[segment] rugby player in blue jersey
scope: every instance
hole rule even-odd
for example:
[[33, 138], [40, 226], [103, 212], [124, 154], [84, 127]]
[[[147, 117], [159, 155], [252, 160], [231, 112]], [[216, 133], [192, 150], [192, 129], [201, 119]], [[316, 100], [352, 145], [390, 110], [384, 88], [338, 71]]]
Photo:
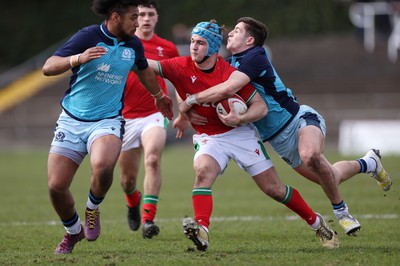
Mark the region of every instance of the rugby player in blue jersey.
[[[172, 101], [159, 87], [155, 74], [148, 66], [143, 47], [139, 39], [134, 35], [138, 22], [138, 6], [146, 2], [137, 0], [93, 0], [92, 9], [96, 14], [106, 18], [101, 25], [94, 25], [86, 27], [76, 33], [45, 62], [42, 70], [45, 76], [57, 75], [72, 70], [69, 86], [61, 101], [62, 111], [57, 122], [48, 158], [48, 186], [50, 198], [54, 208], [66, 230], [65, 236], [55, 250], [56, 254], [71, 253], [76, 243], [84, 238], [90, 241], [96, 240], [100, 234], [100, 215], [98, 207], [105, 197], [112, 183], [114, 168], [119, 156], [121, 148], [121, 141], [124, 131], [124, 120], [121, 115], [123, 104], [123, 95], [126, 79], [130, 70], [134, 70], [140, 80], [155, 99], [156, 105], [168, 118], [172, 120]], [[80, 219], [74, 206], [75, 202], [69, 188], [81, 162], [89, 153], [92, 173], [89, 192], [85, 214], [85, 228], [81, 224]]]
[[[221, 99], [229, 97], [237, 91], [245, 84], [251, 81], [268, 106], [268, 114], [260, 120], [254, 123], [263, 141], [268, 141], [276, 152], [297, 172], [308, 179], [320, 185], [331, 202], [334, 214], [347, 235], [354, 235], [361, 227], [360, 223], [350, 215], [347, 207], [340, 194], [338, 185], [342, 182], [347, 180], [358, 173], [370, 173], [376, 180], [383, 190], [388, 191], [392, 183], [390, 177], [383, 167], [380, 158], [379, 150], [372, 149], [361, 159], [350, 161], [341, 161], [334, 164], [329, 163], [323, 154], [326, 130], [325, 122], [322, 116], [311, 107], [297, 103], [292, 91], [284, 85], [270, 61], [266, 50], [263, 46], [268, 33], [264, 24], [250, 17], [244, 17], [239, 19], [234, 29], [228, 34], [227, 49], [233, 54], [229, 61], [237, 70], [233, 72], [227, 81], [196, 94], [191, 95], [180, 105], [179, 110], [184, 113], [188, 111], [192, 105], [207, 102], [215, 102]], [[228, 125], [240, 120], [234, 112], [229, 115], [221, 118]], [[196, 117], [198, 123], [204, 123], [204, 118]]]

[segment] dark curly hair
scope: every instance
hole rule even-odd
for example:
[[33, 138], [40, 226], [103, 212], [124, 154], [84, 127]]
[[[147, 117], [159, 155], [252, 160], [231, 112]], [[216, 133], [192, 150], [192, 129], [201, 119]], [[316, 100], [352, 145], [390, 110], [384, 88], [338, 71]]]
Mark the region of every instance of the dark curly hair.
[[116, 12], [121, 15], [121, 16], [125, 14], [126, 9], [131, 6], [147, 5], [149, 1], [150, 0], [94, 0], [91, 8], [94, 12], [94, 13], [107, 19], [110, 18], [111, 14], [114, 12]]

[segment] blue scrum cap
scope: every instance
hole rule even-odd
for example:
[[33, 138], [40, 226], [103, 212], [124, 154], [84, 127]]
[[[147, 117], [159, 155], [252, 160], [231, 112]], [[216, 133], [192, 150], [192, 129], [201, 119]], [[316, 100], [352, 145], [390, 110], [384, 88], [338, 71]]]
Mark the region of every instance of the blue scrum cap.
[[218, 52], [222, 44], [223, 38], [221, 31], [220, 33], [220, 28], [218, 24], [211, 22], [199, 22], [193, 29], [191, 33], [193, 35], [198, 35], [202, 37], [207, 40], [208, 46], [208, 50], [206, 56], [210, 56], [213, 54]]

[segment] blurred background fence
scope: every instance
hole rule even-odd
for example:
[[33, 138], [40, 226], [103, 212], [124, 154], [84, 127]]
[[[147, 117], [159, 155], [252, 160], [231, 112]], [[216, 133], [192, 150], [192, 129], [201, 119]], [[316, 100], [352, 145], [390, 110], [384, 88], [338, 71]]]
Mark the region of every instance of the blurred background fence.
[[[389, 53], [397, 52], [400, 45], [399, 1], [368, 2], [315, 0], [296, 1], [282, 0], [269, 0], [253, 1], [241, 0], [211, 1], [207, 0], [173, 1], [159, 0], [160, 16], [157, 31], [160, 36], [167, 38], [179, 45], [183, 54], [187, 54], [188, 33], [197, 22], [214, 18], [229, 29], [234, 26], [237, 18], [244, 16], [252, 16], [264, 22], [271, 32], [266, 44], [271, 51], [272, 61], [284, 83], [293, 90], [299, 102], [313, 106], [326, 118], [328, 126], [327, 146], [337, 150], [341, 122], [348, 120], [400, 121], [400, 63]], [[68, 85], [68, 74], [52, 79], [41, 76], [40, 69], [45, 59], [53, 53], [57, 47], [71, 35], [84, 26], [102, 22], [90, 9], [91, 1], [74, 0], [68, 1], [27, 1], [15, 0], [0, 11], [2, 18], [0, 30], [3, 41], [0, 44], [0, 149], [48, 148], [52, 135], [52, 129], [60, 112], [59, 101]], [[175, 132], [170, 128], [168, 142], [173, 144]], [[385, 5], [385, 12], [377, 4]]]

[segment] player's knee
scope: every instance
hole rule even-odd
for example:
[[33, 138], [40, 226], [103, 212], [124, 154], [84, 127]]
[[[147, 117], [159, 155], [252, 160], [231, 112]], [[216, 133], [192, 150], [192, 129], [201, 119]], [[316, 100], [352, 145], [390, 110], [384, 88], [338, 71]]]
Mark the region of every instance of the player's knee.
[[63, 182], [62, 178], [49, 178], [48, 183], [48, 190], [50, 194], [50, 196], [54, 195], [55, 196], [58, 194], [63, 194], [67, 192], [69, 188], [68, 181]]
[[133, 184], [135, 179], [136, 181], [136, 176], [130, 173], [122, 173], [121, 176], [120, 182], [122, 189], [126, 192], [128, 192], [132, 190], [133, 188]]
[[207, 179], [208, 176], [207, 172], [207, 168], [205, 167], [195, 167], [195, 172], [197, 181], [198, 180], [203, 180]]
[[146, 167], [148, 167], [154, 169], [158, 168], [160, 164], [160, 161], [158, 156], [154, 154], [149, 154], [145, 159], [145, 163]]
[[211, 185], [212, 180], [211, 169], [209, 169], [209, 167], [205, 165], [200, 166], [198, 165], [196, 166], [195, 164], [194, 168], [196, 176], [196, 180], [195, 182], [196, 186], [201, 187], [210, 187]]
[[314, 169], [318, 168], [321, 160], [321, 154], [318, 152], [311, 150], [306, 150], [308, 151], [304, 151], [300, 152], [300, 157], [302, 162], [309, 167]]
[[102, 166], [98, 167], [94, 167], [92, 171], [93, 180], [92, 181], [92, 185], [94, 181], [95, 185], [99, 185], [101, 189], [109, 188], [111, 186], [113, 178], [113, 167], [105, 166]]
[[49, 186], [48, 189], [49, 195], [51, 199], [55, 199], [61, 197], [59, 196], [63, 194], [63, 191], [60, 190], [53, 186]]

